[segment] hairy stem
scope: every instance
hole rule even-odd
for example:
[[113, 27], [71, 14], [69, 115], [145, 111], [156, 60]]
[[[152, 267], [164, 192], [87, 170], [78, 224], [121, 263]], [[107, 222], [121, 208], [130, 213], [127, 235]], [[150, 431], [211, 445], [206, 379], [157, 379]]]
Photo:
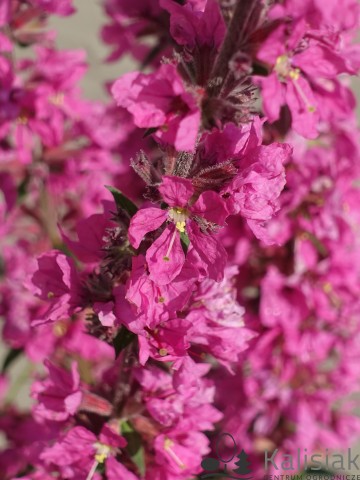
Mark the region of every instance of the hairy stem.
[[113, 406], [112, 417], [119, 418], [129, 396], [130, 395], [133, 381], [132, 376], [132, 372], [134, 361], [136, 361], [135, 348], [136, 350], [136, 342], [133, 342], [124, 349], [122, 361], [120, 365], [120, 369], [118, 379], [116, 384], [113, 402]]
[[238, 0], [235, 7], [226, 35], [211, 74], [211, 78], [214, 80], [211, 90], [211, 95], [217, 95], [225, 81], [229, 72], [229, 63], [234, 54], [241, 48], [244, 48], [248, 36], [252, 29], [255, 28], [258, 20], [261, 7], [259, 0]]

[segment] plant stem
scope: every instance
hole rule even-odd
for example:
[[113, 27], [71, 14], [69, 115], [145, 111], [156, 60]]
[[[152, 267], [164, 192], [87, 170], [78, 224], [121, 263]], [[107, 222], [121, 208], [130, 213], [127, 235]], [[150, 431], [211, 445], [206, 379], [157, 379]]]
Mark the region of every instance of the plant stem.
[[254, 27], [257, 23], [260, 10], [260, 4], [259, 0], [238, 0], [235, 7], [227, 32], [218, 56], [213, 68], [210, 78], [214, 80], [217, 80], [211, 88], [212, 95], [216, 94], [220, 91], [229, 71], [229, 63], [235, 52], [245, 45], [245, 41], [249, 33], [249, 25], [253, 23]]
[[124, 349], [122, 361], [120, 365], [120, 370], [118, 378], [115, 389], [113, 405], [112, 417], [118, 418], [120, 415], [123, 409], [127, 399], [130, 394], [132, 385], [132, 369], [134, 360], [136, 357], [134, 351], [137, 343], [133, 342]]

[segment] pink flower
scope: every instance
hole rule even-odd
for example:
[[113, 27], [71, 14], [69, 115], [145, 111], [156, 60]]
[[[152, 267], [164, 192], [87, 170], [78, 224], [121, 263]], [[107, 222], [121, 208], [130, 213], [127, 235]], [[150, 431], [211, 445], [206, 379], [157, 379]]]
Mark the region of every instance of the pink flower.
[[115, 432], [105, 424], [100, 432], [99, 439], [90, 431], [81, 426], [77, 426], [71, 429], [57, 441], [53, 446], [45, 448], [41, 454], [40, 458], [47, 466], [54, 465], [64, 478], [85, 480], [92, 470], [94, 473], [97, 465], [106, 463], [108, 458], [115, 454], [118, 449], [126, 446], [126, 440]]
[[196, 4], [189, 2], [185, 5], [181, 5], [168, 0], [161, 0], [159, 4], [170, 13], [170, 32], [172, 36], [178, 44], [184, 46], [191, 51], [195, 48], [201, 49], [205, 47], [209, 48], [213, 47], [216, 51], [220, 46], [224, 38], [226, 30], [226, 26], [218, 5], [214, 0], [207, 0], [204, 10], [200, 10]]
[[159, 228], [166, 222], [166, 228], [160, 236], [147, 251], [146, 258], [150, 274], [149, 278], [161, 286], [169, 283], [180, 273], [185, 261], [185, 255], [181, 242], [181, 234], [186, 234], [190, 241], [190, 247], [196, 255], [195, 266], [202, 270], [211, 278], [219, 281], [223, 276], [223, 270], [226, 259], [225, 251], [215, 236], [211, 233], [217, 225], [223, 225], [228, 214], [225, 203], [217, 193], [210, 191], [203, 192], [195, 202], [192, 200], [195, 192], [190, 180], [172, 176], [165, 176], [159, 190], [163, 199], [168, 205], [167, 209], [151, 207], [139, 210], [132, 219], [129, 228], [129, 241], [135, 248], [139, 247], [141, 242], [146, 234]]
[[187, 303], [191, 295], [191, 288], [197, 279], [199, 273], [192, 265], [190, 260], [185, 260], [185, 263], [180, 273], [171, 283], [164, 285], [159, 285], [150, 279], [149, 273], [147, 271], [145, 259], [142, 255], [133, 258], [132, 265], [132, 271], [127, 285], [126, 298], [134, 308], [137, 319], [129, 313], [124, 315], [126, 308], [122, 300], [123, 290], [118, 288], [114, 293], [116, 300], [116, 307], [119, 312], [118, 316], [119, 320], [127, 326], [132, 331], [139, 333], [145, 325], [150, 328], [154, 328], [160, 323], [176, 316], [176, 312], [181, 310]]
[[71, 258], [65, 256], [57, 251], [52, 251], [38, 258], [38, 270], [33, 274], [32, 281], [34, 287], [34, 293], [43, 300], [50, 301], [50, 306], [48, 310], [44, 315], [43, 319], [39, 319], [35, 323], [41, 323], [58, 320], [63, 316], [68, 316], [76, 310], [81, 302], [81, 285], [79, 280], [74, 262]]
[[[59, 93], [69, 94], [74, 88], [78, 88], [77, 85], [78, 81], [83, 77], [87, 69], [86, 58], [86, 52], [83, 50], [59, 50], [59, 51], [49, 48], [41, 47], [37, 47], [36, 51], [37, 55], [37, 60], [34, 66], [35, 74], [40, 77], [49, 81]], [[49, 0], [42, 0], [45, 4]]]
[[[0, 478], [32, 480], [186, 480], [201, 475], [201, 459], [232, 449], [229, 443], [217, 449], [215, 435], [229, 431], [250, 456], [253, 478], [263, 478], [263, 451], [278, 448], [280, 454], [294, 454], [299, 447], [311, 450], [348, 444], [360, 433], [360, 421], [352, 413], [359, 381], [360, 343], [360, 187], [360, 154], [354, 97], [343, 74], [354, 74], [360, 66], [360, 48], [354, 41], [360, 18], [356, 0], [284, 0], [243, 2], [230, 0], [103, 0], [110, 23], [102, 30], [103, 40], [112, 46], [111, 60], [129, 52], [140, 64], [139, 71], [122, 76], [112, 87], [117, 102], [100, 103], [82, 99], [79, 84], [86, 68], [84, 52], [54, 50], [55, 33], [46, 29], [49, 14], [68, 15], [73, 12], [73, 0], [0, 0], [0, 317], [5, 318], [2, 337], [9, 348], [0, 380], [0, 429], [7, 438], [0, 455]], [[45, 373], [32, 383], [32, 408], [19, 411], [7, 384], [8, 368], [18, 355], [33, 362], [45, 362]], [[109, 203], [105, 184], [120, 188]], [[263, 100], [255, 103], [256, 82], [262, 87]], [[24, 45], [22, 56], [17, 55], [18, 46]], [[59, 235], [57, 221], [66, 235]]]
[[[104, 43], [109, 45], [113, 48], [106, 61], [114, 61], [126, 54], [130, 54], [139, 62], [147, 61], [158, 66], [165, 49], [166, 54], [171, 51], [167, 42], [168, 32], [168, 27], [165, 21], [166, 17], [164, 12], [159, 3], [151, 0], [136, 0], [129, 4], [128, 0], [105, 0], [104, 5], [105, 11], [110, 20], [110, 23], [105, 24], [101, 32], [101, 36]], [[155, 36], [156, 44], [156, 55], [151, 58], [153, 51], [153, 46], [147, 43], [143, 33], [148, 30]]]
[[99, 262], [105, 254], [102, 250], [104, 243], [104, 238], [106, 234], [106, 230], [115, 224], [110, 222], [110, 213], [106, 212], [105, 214], [95, 214], [85, 219], [79, 221], [76, 226], [76, 230], [78, 241], [71, 240], [62, 231], [62, 237], [66, 244], [79, 260], [85, 263], [92, 263]]
[[317, 30], [321, 28], [332, 31], [348, 33], [347, 31], [356, 30], [358, 26], [360, 14], [359, 3], [355, 0], [344, 0], [341, 5], [335, 0], [330, 0], [325, 4], [320, 0], [287, 0], [281, 4], [275, 4], [270, 10], [269, 15], [271, 19], [283, 18], [287, 16], [297, 19], [306, 19], [310, 27]]
[[190, 322], [184, 319], [174, 319], [163, 323], [163, 324], [154, 330], [146, 329], [144, 334], [138, 337], [139, 343], [139, 359], [141, 364], [145, 365], [150, 356], [158, 361], [162, 361], [166, 362], [175, 361], [175, 366], [182, 364], [181, 360], [185, 357], [190, 344], [186, 334], [189, 330], [191, 325]]
[[249, 341], [257, 335], [244, 326], [244, 315], [245, 311], [236, 300], [237, 293], [234, 286], [235, 276], [238, 272], [236, 267], [228, 267], [225, 271], [225, 277], [220, 283], [206, 278], [201, 282], [193, 293], [192, 306], [186, 318], [191, 324], [187, 337], [189, 341], [203, 352], [208, 353], [234, 373], [234, 368], [249, 345]]
[[256, 81], [261, 85], [264, 109], [270, 123], [280, 118], [280, 107], [287, 104], [291, 112], [292, 120], [292, 128], [306, 138], [315, 138], [318, 134], [317, 128], [322, 109], [321, 102], [315, 98], [313, 85], [321, 84], [320, 79], [334, 79], [339, 73], [349, 72], [349, 68], [339, 53], [335, 51], [335, 45], [329, 46], [326, 42], [315, 39], [303, 38], [306, 34], [306, 23], [301, 20], [292, 24], [291, 34], [287, 35], [286, 25], [281, 25], [272, 32], [261, 46], [257, 54], [258, 58], [271, 66], [272, 71], [268, 77], [257, 77]]
[[52, 364], [47, 359], [45, 363], [49, 377], [44, 380], [33, 383], [32, 388], [32, 396], [36, 399], [38, 403], [33, 410], [35, 416], [40, 419], [56, 421], [65, 421], [76, 413], [81, 403], [82, 397], [82, 393], [80, 389], [80, 378], [77, 367], [77, 365], [74, 361], [71, 366], [71, 371], [67, 371]]
[[194, 151], [200, 120], [200, 114], [195, 97], [186, 90], [180, 77], [173, 65], [167, 64], [161, 66], [156, 72], [148, 75], [136, 72], [126, 74], [116, 81], [112, 88], [112, 93], [118, 105], [127, 109], [133, 116], [135, 125], [141, 128], [156, 128], [156, 136], [164, 142], [174, 145], [178, 151]]
[[[185, 479], [195, 473], [201, 473], [201, 463], [202, 457], [209, 453], [208, 440], [206, 436], [199, 432], [175, 432], [168, 435], [161, 434], [155, 440], [154, 444], [155, 452], [155, 458], [158, 463], [170, 477]], [[196, 445], [196, 449], [193, 449], [194, 445]]]
[[268, 146], [261, 146], [251, 150], [239, 163], [240, 167], [238, 174], [224, 190], [224, 194], [230, 197], [227, 204], [230, 211], [235, 214], [240, 213], [247, 221], [255, 236], [266, 243], [273, 243], [273, 241], [266, 231], [265, 223], [279, 210], [278, 198], [285, 184], [285, 174], [284, 163], [288, 161], [292, 150], [290, 146], [286, 144], [278, 144], [274, 143]]

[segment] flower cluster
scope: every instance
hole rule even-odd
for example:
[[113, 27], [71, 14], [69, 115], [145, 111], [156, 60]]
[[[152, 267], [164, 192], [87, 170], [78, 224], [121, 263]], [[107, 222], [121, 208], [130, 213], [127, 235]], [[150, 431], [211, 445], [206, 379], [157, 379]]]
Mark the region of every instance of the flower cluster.
[[[314, 452], [347, 446], [360, 435], [360, 425], [351, 395], [359, 390], [360, 334], [360, 238], [358, 205], [360, 201], [360, 149], [354, 99], [347, 80], [360, 69], [360, 47], [353, 41], [360, 21], [360, 7], [356, 0], [322, 2], [317, 0], [243, 1], [203, 0], [103, 0], [109, 23], [102, 28], [101, 37], [112, 48], [108, 62], [131, 53], [140, 68], [113, 81], [107, 103], [84, 100], [78, 83], [87, 70], [84, 51], [57, 51], [55, 33], [46, 27], [49, 15], [69, 16], [75, 11], [71, 0], [2, 0], [0, 7], [0, 314], [3, 320], [2, 336], [8, 347], [0, 378], [0, 425], [7, 442], [0, 453], [0, 480], [187, 480], [201, 475], [203, 456], [214, 456], [216, 434], [228, 431], [250, 456], [254, 473], [263, 475], [263, 452], [278, 449], [289, 455], [304, 447]], [[26, 410], [17, 400], [17, 385], [9, 371], [20, 356], [26, 358], [25, 376], [31, 378], [31, 406]], [[19, 47], [31, 52], [18, 58]]]

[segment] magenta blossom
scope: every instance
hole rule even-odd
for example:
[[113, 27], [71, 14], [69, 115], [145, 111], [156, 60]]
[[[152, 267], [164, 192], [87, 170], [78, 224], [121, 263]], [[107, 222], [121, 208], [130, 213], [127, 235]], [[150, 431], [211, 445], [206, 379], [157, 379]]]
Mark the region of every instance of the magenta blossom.
[[207, 0], [204, 10], [200, 10], [198, 5], [194, 2], [188, 2], [184, 5], [168, 0], [161, 0], [160, 3], [162, 7], [169, 11], [170, 15], [170, 32], [175, 41], [180, 45], [183, 45], [191, 51], [195, 48], [214, 47], [218, 49], [222, 43], [226, 30], [225, 23], [221, 14], [218, 3], [213, 0]]
[[186, 356], [186, 352], [190, 345], [187, 336], [187, 332], [191, 328], [191, 323], [184, 319], [174, 319], [163, 323], [160, 327], [152, 331], [148, 330], [144, 332], [144, 336], [139, 336], [139, 359], [141, 364], [144, 366], [150, 356], [159, 361], [169, 362], [174, 361], [175, 368], [182, 363], [182, 359]]
[[228, 197], [228, 207], [231, 212], [235, 214], [239, 213], [246, 219], [249, 226], [257, 238], [266, 243], [274, 243], [274, 241], [267, 232], [266, 224], [273, 216], [279, 208], [278, 198], [285, 185], [285, 171], [284, 164], [289, 160], [291, 153], [291, 147], [286, 144], [280, 144], [274, 143], [268, 146], [260, 146], [250, 151], [240, 162], [240, 170], [238, 174], [225, 189], [225, 193]]
[[323, 35], [323, 40], [304, 38], [307, 29], [305, 22], [301, 20], [293, 23], [291, 35], [287, 35], [287, 30], [284, 24], [273, 31], [262, 45], [257, 55], [260, 60], [272, 67], [269, 77], [258, 77], [257, 81], [261, 84], [265, 112], [271, 123], [280, 118], [280, 107], [287, 104], [291, 112], [292, 120], [292, 128], [297, 132], [307, 138], [315, 138], [318, 134], [318, 124], [322, 111], [321, 103], [314, 94], [314, 85], [321, 84], [336, 77], [339, 73], [351, 71], [344, 60], [337, 51], [334, 43], [329, 47]]
[[160, 285], [168, 284], [180, 273], [185, 261], [185, 255], [181, 241], [181, 235], [187, 235], [190, 241], [190, 247], [195, 253], [194, 261], [196, 266], [203, 271], [211, 278], [219, 281], [223, 276], [223, 270], [226, 260], [226, 252], [213, 234], [215, 227], [223, 225], [228, 215], [225, 203], [217, 193], [210, 191], [203, 192], [196, 201], [193, 200], [195, 192], [190, 180], [172, 176], [165, 176], [159, 190], [163, 199], [169, 207], [165, 209], [150, 207], [139, 210], [132, 219], [129, 230], [129, 241], [137, 249], [146, 234], [159, 228], [166, 222], [166, 227], [163, 232], [147, 251], [146, 256], [151, 279]]
[[84, 480], [88, 478], [92, 478], [98, 465], [106, 463], [108, 458], [116, 454], [118, 450], [125, 447], [127, 443], [124, 437], [115, 432], [105, 423], [100, 433], [99, 438], [92, 432], [81, 426], [77, 426], [67, 431], [65, 435], [61, 438], [53, 445], [43, 450], [41, 455], [41, 459], [48, 468], [52, 465], [56, 465], [63, 478]]
[[37, 381], [32, 386], [32, 396], [37, 399], [38, 403], [34, 408], [34, 416], [40, 419], [58, 421], [64, 421], [75, 414], [81, 403], [82, 397], [82, 393], [80, 389], [80, 378], [76, 363], [72, 363], [71, 368], [69, 372], [52, 364], [48, 361], [45, 361], [45, 365], [50, 375], [43, 381]]
[[112, 88], [112, 93], [118, 105], [127, 109], [133, 116], [135, 125], [142, 128], [157, 129], [155, 135], [164, 142], [174, 145], [178, 151], [194, 151], [200, 120], [200, 113], [195, 96], [186, 90], [182, 80], [174, 66], [169, 63], [161, 66], [157, 72], [148, 75], [137, 72], [129, 73], [123, 76], [115, 82]]
[[76, 269], [74, 261], [57, 251], [53, 250], [38, 259], [38, 269], [34, 274], [32, 278], [33, 286], [33, 293], [38, 296], [43, 300], [47, 300], [51, 302], [49, 308], [42, 318], [36, 321], [37, 324], [57, 320], [64, 316], [68, 315], [75, 311], [79, 303], [81, 294], [81, 286]]
[[[176, 316], [176, 312], [182, 309], [188, 301], [191, 295], [192, 286], [196, 281], [199, 275], [198, 270], [192, 267], [190, 259], [186, 259], [183, 267], [180, 273], [171, 283], [164, 285], [159, 285], [149, 278], [144, 257], [141, 255], [133, 258], [131, 275], [128, 281], [126, 295], [126, 299], [132, 305], [134, 312], [133, 316], [129, 311], [128, 303], [122, 299], [123, 290], [120, 288], [115, 289], [114, 293], [116, 301], [116, 309], [119, 313], [118, 316], [119, 320], [135, 333], [142, 332], [144, 327], [154, 328], [160, 323]], [[135, 313], [137, 317], [135, 320]]]

